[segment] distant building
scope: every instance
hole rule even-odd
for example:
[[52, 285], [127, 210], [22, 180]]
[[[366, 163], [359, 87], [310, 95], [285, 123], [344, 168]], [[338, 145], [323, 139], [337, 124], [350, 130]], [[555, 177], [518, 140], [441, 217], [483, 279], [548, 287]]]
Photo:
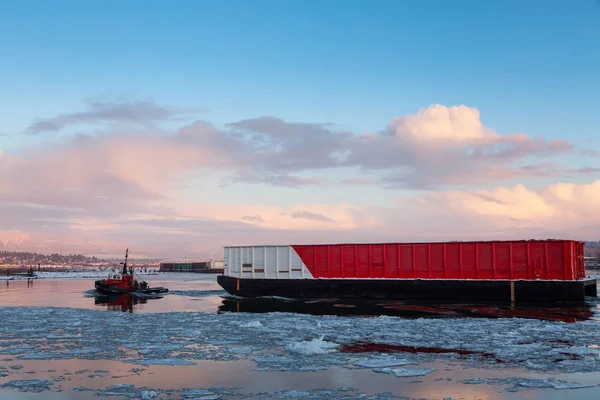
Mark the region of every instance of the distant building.
[[189, 261], [167, 261], [161, 262], [159, 272], [180, 272], [203, 273], [223, 273], [224, 269], [224, 260], [213, 260], [193, 261]]
[[596, 269], [600, 268], [600, 263], [597, 257], [590, 256], [586, 256], [585, 258], [584, 256], [584, 264], [586, 268]]

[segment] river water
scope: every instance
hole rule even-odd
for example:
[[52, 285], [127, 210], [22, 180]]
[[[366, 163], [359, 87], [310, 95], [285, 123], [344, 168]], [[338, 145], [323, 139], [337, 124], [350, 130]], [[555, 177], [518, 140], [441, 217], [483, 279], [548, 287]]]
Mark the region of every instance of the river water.
[[569, 395], [579, 399], [597, 399], [600, 395], [600, 306], [596, 300], [577, 305], [545, 307], [501, 306], [474, 304], [431, 304], [400, 302], [354, 302], [326, 299], [303, 301], [270, 298], [250, 300], [229, 297], [217, 284], [215, 275], [183, 274], [162, 274], [144, 278], [153, 286], [166, 286], [170, 292], [157, 298], [128, 296], [114, 297], [98, 296], [93, 289], [93, 279], [48, 279], [0, 281], [0, 399], [89, 399], [93, 398], [136, 399], [351, 399], [362, 398], [385, 399], [413, 398], [430, 399], [562, 399]]

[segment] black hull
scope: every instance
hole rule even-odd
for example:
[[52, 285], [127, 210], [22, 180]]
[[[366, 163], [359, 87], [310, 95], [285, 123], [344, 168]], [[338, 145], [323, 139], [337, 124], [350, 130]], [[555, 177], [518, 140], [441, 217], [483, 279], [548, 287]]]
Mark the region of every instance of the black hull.
[[596, 279], [590, 279], [574, 281], [540, 281], [476, 280], [410, 280], [376, 279], [242, 279], [221, 275], [216, 278], [220, 286], [229, 293], [237, 296], [251, 298], [267, 296], [276, 296], [290, 298], [341, 298], [395, 300], [429, 300], [521, 302], [528, 303], [553, 302], [583, 302], [586, 296], [597, 297]]
[[143, 289], [129, 290], [119, 289], [96, 281], [95, 286], [96, 289], [100, 294], [107, 295], [136, 294], [156, 294], [169, 292], [167, 288], [160, 287]]
[[188, 273], [209, 274], [222, 274], [224, 273], [224, 269], [220, 269], [200, 270], [192, 270], [170, 269], [165, 269], [163, 270], [159, 270], [159, 272], [164, 273], [181, 273], [183, 272]]

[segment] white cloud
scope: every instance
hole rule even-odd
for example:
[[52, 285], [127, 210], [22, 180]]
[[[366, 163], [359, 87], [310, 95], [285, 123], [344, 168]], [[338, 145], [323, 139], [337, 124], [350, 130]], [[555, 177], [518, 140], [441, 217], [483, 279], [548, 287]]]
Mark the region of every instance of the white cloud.
[[[567, 178], [596, 174], [596, 166], [575, 169], [562, 167], [551, 160], [534, 163], [531, 159], [570, 153], [574, 148], [567, 142], [532, 138], [524, 134], [501, 135], [481, 123], [479, 110], [471, 107], [435, 105], [392, 120], [388, 132], [363, 135], [338, 130], [331, 124], [290, 123], [273, 117], [240, 121], [220, 130], [206, 121], [197, 121], [171, 133], [154, 129], [76, 136], [56, 144], [23, 148], [13, 155], [0, 151], [0, 240], [5, 246], [71, 252], [120, 254], [122, 247], [137, 247], [140, 253], [159, 255], [216, 253], [224, 243], [324, 242], [384, 240], [449, 240], [509, 237], [594, 235], [599, 224], [600, 183], [577, 185], [565, 182], [537, 191], [518, 183], [521, 178], [541, 176], [567, 182]], [[375, 184], [424, 189], [445, 186], [444, 190], [407, 198], [388, 208], [378, 207], [363, 194]], [[511, 178], [516, 183], [487, 190], [463, 189], [482, 182], [488, 185]], [[270, 186], [279, 186], [284, 198], [266, 202]], [[248, 182], [252, 194], [245, 197], [236, 184]], [[226, 202], [216, 205], [210, 192], [217, 191]], [[216, 184], [217, 177], [226, 177], [227, 186]], [[186, 197], [189, 191], [195, 192], [196, 202]], [[352, 192], [361, 191], [360, 204]]]

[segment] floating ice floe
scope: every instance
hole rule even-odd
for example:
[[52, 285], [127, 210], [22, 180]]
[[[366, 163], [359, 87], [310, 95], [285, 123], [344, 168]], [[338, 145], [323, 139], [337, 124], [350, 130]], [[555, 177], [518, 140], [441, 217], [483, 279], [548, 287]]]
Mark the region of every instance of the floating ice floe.
[[574, 382], [562, 380], [558, 380], [553, 378], [542, 379], [516, 378], [513, 377], [509, 378], [492, 378], [488, 379], [484, 378], [472, 378], [461, 381], [461, 383], [468, 384], [477, 384], [504, 385], [502, 386], [513, 385], [505, 390], [513, 392], [525, 389], [530, 389], [535, 388], [540, 389], [549, 388], [558, 390], [573, 389], [587, 388], [599, 386], [600, 384], [593, 385], [587, 384], [582, 384]]
[[286, 349], [292, 352], [299, 353], [305, 355], [325, 354], [330, 353], [336, 352], [339, 346], [339, 344], [326, 341], [323, 340], [324, 336], [319, 337], [321, 338], [316, 338], [309, 341], [303, 341], [299, 342], [291, 343], [286, 346]]
[[143, 390], [142, 392], [141, 390], [140, 396], [141, 400], [152, 400], [158, 397], [158, 393], [156, 391], [150, 390]]
[[198, 364], [192, 362], [180, 359], [146, 359], [142, 360], [136, 360], [131, 362], [142, 365], [196, 365]]
[[216, 400], [220, 399], [223, 395], [217, 394], [212, 391], [204, 389], [187, 389], [179, 393], [183, 399], [192, 399], [197, 400], [195, 399], [210, 400]]
[[240, 327], [245, 328], [256, 328], [261, 327], [264, 325], [259, 321], [253, 321], [251, 322], [250, 322], [240, 325]]
[[416, 369], [394, 368], [377, 368], [373, 370], [374, 372], [395, 375], [393, 376], [400, 377], [417, 377], [424, 376], [434, 371], [434, 369]]
[[[428, 318], [408, 320], [394, 317], [356, 318], [275, 313], [261, 314], [259, 321], [256, 314], [230, 313], [225, 314], [177, 312], [141, 314], [120, 313], [81, 309], [33, 307], [0, 307], [0, 358], [8, 356], [15, 360], [50, 360], [55, 359], [118, 360], [145, 365], [158, 365], [174, 359], [167, 365], [179, 365], [204, 360], [226, 361], [253, 360], [259, 370], [310, 371], [332, 367], [381, 369], [441, 361], [450, 361], [477, 368], [521, 368], [534, 371], [575, 372], [600, 372], [599, 346], [600, 342], [600, 323], [593, 321], [567, 323], [514, 318], [498, 319], [469, 318], [435, 319]], [[368, 345], [356, 347], [357, 342]], [[384, 352], [396, 352], [388, 356]]]
[[42, 392], [50, 389], [52, 382], [42, 379], [32, 379], [30, 380], [12, 380], [7, 382], [0, 386], [0, 388], [13, 389], [17, 389], [21, 391], [30, 392]]
[[191, 297], [198, 298], [213, 296], [220, 296], [228, 293], [224, 290], [171, 290], [163, 295], [171, 295]]
[[354, 365], [366, 368], [379, 368], [392, 367], [404, 365], [417, 365], [418, 363], [404, 359], [395, 358], [389, 357], [381, 358], [383, 357], [377, 357], [379, 358], [374, 358], [357, 361]]

